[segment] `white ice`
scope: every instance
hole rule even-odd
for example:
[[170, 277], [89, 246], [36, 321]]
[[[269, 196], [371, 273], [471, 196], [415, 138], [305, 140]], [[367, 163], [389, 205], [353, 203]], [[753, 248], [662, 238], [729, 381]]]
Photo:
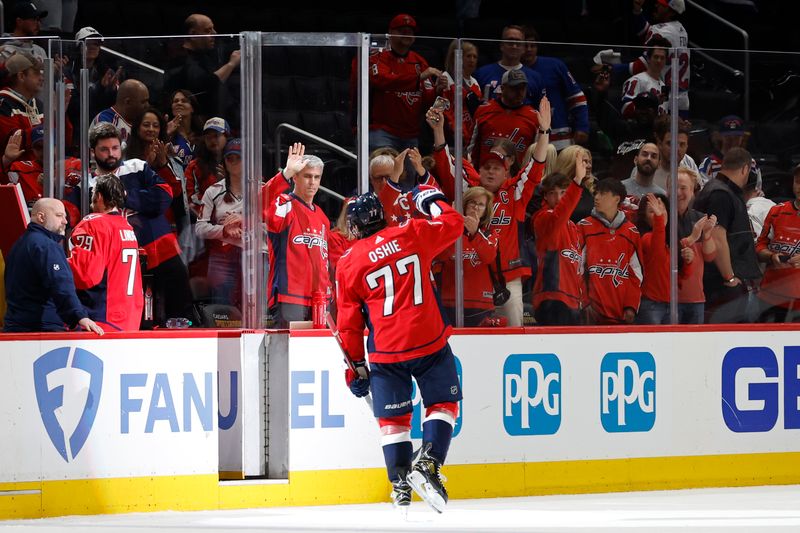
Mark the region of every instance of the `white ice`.
[[171, 533], [240, 531], [332, 532], [485, 532], [577, 532], [586, 533], [619, 531], [676, 532], [721, 532], [800, 531], [800, 486], [791, 486], [693, 490], [469, 500], [451, 500], [444, 514], [438, 515], [425, 504], [415, 500], [405, 521], [387, 504], [265, 508], [225, 511], [139, 513], [121, 515], [81, 516], [0, 522], [0, 532], [43, 533], [57, 531], [100, 533], [167, 531]]

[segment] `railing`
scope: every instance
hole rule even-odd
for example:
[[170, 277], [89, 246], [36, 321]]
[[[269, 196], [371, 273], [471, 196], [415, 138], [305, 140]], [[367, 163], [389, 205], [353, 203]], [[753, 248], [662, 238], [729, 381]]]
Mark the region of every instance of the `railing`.
[[[702, 13], [739, 33], [742, 37], [743, 41], [744, 64], [743, 68], [744, 82], [743, 94], [744, 104], [744, 117], [745, 121], [749, 121], [750, 117], [750, 65], [749, 42], [749, 34], [743, 29], [737, 26], [713, 12], [702, 6], [693, 0], [686, 0], [686, 3], [690, 5], [695, 9]], [[716, 60], [714, 64], [723, 65], [725, 64]], [[706, 53], [702, 57], [708, 57]]]
[[[275, 130], [276, 145], [275, 146], [275, 154], [280, 154], [282, 145], [282, 131], [286, 129], [290, 130], [312, 141], [322, 145], [340, 154], [350, 158], [356, 162], [358, 156], [336, 144], [288, 123], [280, 123]], [[321, 190], [334, 197], [343, 201], [346, 200], [344, 196], [323, 186], [319, 186]]]

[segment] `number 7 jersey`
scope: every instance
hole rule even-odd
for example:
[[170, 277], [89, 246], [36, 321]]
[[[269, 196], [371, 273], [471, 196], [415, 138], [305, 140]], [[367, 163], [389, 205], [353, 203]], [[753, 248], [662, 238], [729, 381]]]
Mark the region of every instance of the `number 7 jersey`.
[[463, 217], [442, 201], [436, 203], [442, 212], [431, 220], [411, 219], [398, 226], [386, 228], [355, 243], [342, 257], [337, 267], [336, 279], [338, 312], [337, 323], [343, 342], [350, 356], [356, 361], [364, 359], [363, 331], [365, 324], [369, 330], [367, 345], [371, 362], [388, 363], [410, 360], [436, 352], [446, 344], [452, 328], [443, 319], [431, 274], [431, 264], [435, 257], [454, 243], [463, 233]]
[[139, 329], [143, 305], [143, 293], [138, 251], [139, 246], [133, 229], [125, 217], [118, 212], [105, 214], [89, 214], [75, 227], [70, 240], [71, 255], [69, 261], [79, 298], [87, 309], [91, 319], [118, 331], [135, 331]]

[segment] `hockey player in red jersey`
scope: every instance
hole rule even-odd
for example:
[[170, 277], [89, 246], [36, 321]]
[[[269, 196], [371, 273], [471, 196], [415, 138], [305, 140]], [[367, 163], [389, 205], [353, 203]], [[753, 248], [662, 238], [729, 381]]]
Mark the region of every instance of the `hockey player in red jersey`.
[[642, 271], [639, 261], [640, 253], [640, 236], [638, 230], [626, 217], [620, 206], [626, 195], [625, 187], [615, 178], [605, 178], [597, 183], [594, 194], [594, 208], [591, 215], [578, 222], [579, 236], [582, 248], [587, 300], [586, 316], [589, 324], [633, 324], [640, 304]]
[[[371, 390], [375, 415], [378, 420], [388, 476], [393, 485], [392, 502], [401, 510], [409, 507], [412, 488], [438, 512], [442, 512], [447, 502], [447, 493], [442, 483], [440, 469], [446, 458], [462, 394], [451, 349], [448, 342], [451, 328], [444, 320], [438, 305], [430, 270], [433, 259], [457, 240], [463, 232], [464, 218], [446, 203], [445, 195], [437, 189], [423, 185], [415, 189], [413, 198], [416, 209], [431, 220], [414, 218], [396, 227], [386, 227], [381, 204], [374, 192], [359, 196], [348, 208], [348, 226], [359, 239], [339, 260], [336, 276], [338, 314], [337, 324], [343, 344], [358, 370], [366, 368], [363, 333], [365, 325], [370, 329], [367, 344], [370, 365], [368, 378], [357, 378], [358, 374], [348, 368], [345, 379], [355, 396], [364, 396]], [[412, 415], [412, 376], [416, 379], [427, 412], [423, 426], [423, 441], [418, 458], [412, 467], [411, 419]]]
[[[285, 168], [271, 179], [262, 192], [265, 197], [267, 226], [269, 241], [269, 308], [277, 327], [286, 328], [291, 321], [307, 321], [312, 319], [311, 301], [315, 292], [321, 292], [330, 297], [330, 282], [328, 272], [328, 249], [327, 240], [330, 228], [330, 221], [320, 207], [312, 202], [320, 186], [324, 163], [319, 157], [305, 154], [305, 148], [300, 142], [290, 146]], [[293, 191], [282, 193], [288, 186], [293, 186]]]
[[138, 243], [133, 229], [120, 211], [125, 201], [125, 190], [119, 178], [110, 174], [97, 177], [92, 198], [93, 213], [85, 217], [75, 228], [70, 239], [71, 255], [69, 262], [74, 278], [78, 296], [88, 311], [90, 317], [107, 331], [134, 331], [139, 329], [143, 306], [143, 294], [138, 252]]

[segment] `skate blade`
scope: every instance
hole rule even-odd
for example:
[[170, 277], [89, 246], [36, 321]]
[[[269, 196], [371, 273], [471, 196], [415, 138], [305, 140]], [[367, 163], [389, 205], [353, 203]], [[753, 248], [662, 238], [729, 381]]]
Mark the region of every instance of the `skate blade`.
[[427, 482], [421, 473], [414, 471], [408, 475], [407, 481], [414, 491], [416, 493], [432, 508], [438, 513], [442, 513], [446, 507], [446, 503], [440, 494], [433, 488], [431, 484]]
[[408, 514], [410, 506], [411, 505], [393, 505], [393, 507], [397, 515], [404, 520], [408, 520]]

